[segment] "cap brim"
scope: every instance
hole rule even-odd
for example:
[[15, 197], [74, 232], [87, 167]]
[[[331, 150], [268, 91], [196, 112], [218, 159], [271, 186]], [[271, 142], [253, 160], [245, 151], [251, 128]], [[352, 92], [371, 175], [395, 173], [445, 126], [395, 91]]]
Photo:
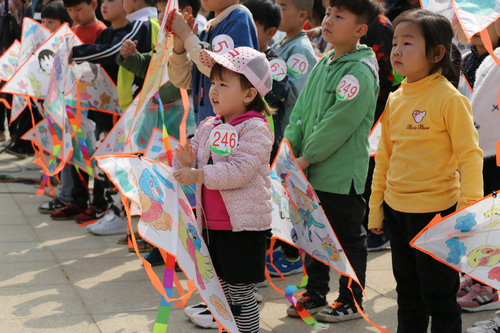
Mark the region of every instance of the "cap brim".
[[200, 51], [199, 55], [199, 59], [201, 63], [209, 68], [211, 68], [217, 63], [226, 68], [230, 70], [236, 72], [240, 73], [239, 72], [231, 61], [222, 55], [219, 55], [211, 51], [205, 50], [204, 49]]

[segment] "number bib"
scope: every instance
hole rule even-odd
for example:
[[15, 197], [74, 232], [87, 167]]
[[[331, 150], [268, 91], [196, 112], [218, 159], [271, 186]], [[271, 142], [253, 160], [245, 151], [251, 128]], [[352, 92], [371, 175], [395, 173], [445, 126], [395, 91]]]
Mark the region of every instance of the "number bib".
[[289, 57], [287, 64], [288, 70], [289, 70], [291, 74], [298, 75], [303, 75], [307, 73], [308, 69], [308, 62], [307, 57], [301, 54], [297, 53]]
[[209, 142], [211, 150], [217, 155], [224, 156], [231, 155], [234, 149], [238, 143], [238, 135], [235, 128], [231, 125], [227, 124], [221, 124], [213, 129], [210, 134], [209, 138]]
[[281, 59], [280, 58], [276, 58], [270, 61], [271, 74], [273, 79], [273, 80], [278, 81], [278, 82], [283, 80], [286, 76], [287, 72], [287, 66], [285, 62]]
[[352, 75], [345, 75], [341, 80], [338, 86], [337, 85], [336, 93], [337, 99], [344, 101], [349, 101], [355, 98], [357, 95], [359, 91], [359, 83], [356, 77]]
[[228, 52], [230, 50], [234, 49], [234, 44], [233, 40], [230, 36], [225, 34], [222, 34], [215, 37], [212, 42], [212, 51], [215, 53], [220, 54], [224, 54]]

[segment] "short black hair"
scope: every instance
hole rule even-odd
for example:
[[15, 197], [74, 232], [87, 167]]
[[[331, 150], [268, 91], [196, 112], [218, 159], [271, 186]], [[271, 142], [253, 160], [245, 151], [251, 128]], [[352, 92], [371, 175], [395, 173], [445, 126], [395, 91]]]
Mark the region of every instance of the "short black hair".
[[272, 27], [278, 28], [280, 24], [281, 20], [281, 9], [274, 1], [270, 0], [247, 0], [242, 3], [249, 9], [252, 15], [255, 22], [263, 25], [265, 30]]
[[66, 22], [70, 24], [72, 23], [72, 21], [67, 11], [62, 2], [58, 1], [53, 1], [42, 8], [41, 13], [41, 18], [52, 19], [58, 20], [62, 23]]
[[79, 3], [84, 3], [91, 4], [93, 0], [63, 0], [64, 6], [64, 7], [69, 8], [67, 7], [71, 7], [81, 4]]
[[[191, 6], [192, 10], [192, 14], [195, 19], [198, 13], [201, 8], [201, 1], [199, 0], [179, 0], [178, 3], [179, 5], [179, 9], [182, 10], [186, 7], [189, 6]], [[164, 0], [167, 1], [169, 0]]]
[[376, 0], [330, 0], [330, 7], [340, 7], [344, 8], [353, 13], [358, 17], [358, 23], [363, 23], [369, 25], [381, 14], [384, 13], [384, 8], [382, 4]]

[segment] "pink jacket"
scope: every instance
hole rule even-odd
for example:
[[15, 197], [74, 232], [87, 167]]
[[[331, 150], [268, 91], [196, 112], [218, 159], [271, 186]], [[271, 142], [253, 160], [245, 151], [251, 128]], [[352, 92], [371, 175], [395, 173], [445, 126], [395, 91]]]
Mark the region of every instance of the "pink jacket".
[[[270, 169], [269, 162], [273, 141], [273, 135], [270, 130], [268, 123], [263, 119], [255, 117], [251, 117], [233, 126], [238, 134], [238, 144], [230, 156], [222, 156], [212, 153], [209, 144], [209, 137], [214, 125], [215, 117], [210, 117], [201, 122], [191, 143], [196, 156], [196, 160], [193, 167], [204, 170], [204, 184], [208, 189], [219, 190], [230, 218], [233, 232], [249, 230], [255, 231], [271, 229], [271, 216], [272, 210], [270, 184]], [[197, 216], [198, 222], [201, 226], [203, 213], [201, 195], [201, 185], [197, 184], [196, 196], [197, 204]], [[210, 155], [213, 161], [213, 165], [208, 165]]]

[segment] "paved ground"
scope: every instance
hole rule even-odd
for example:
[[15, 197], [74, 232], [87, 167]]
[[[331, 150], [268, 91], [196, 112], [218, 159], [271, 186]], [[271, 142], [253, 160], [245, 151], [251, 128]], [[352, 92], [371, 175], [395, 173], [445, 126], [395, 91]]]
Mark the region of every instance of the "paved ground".
[[[136, 255], [128, 252], [125, 246], [116, 244], [117, 236], [94, 236], [72, 221], [52, 221], [49, 216], [38, 214], [37, 206], [50, 199], [46, 196], [35, 196], [35, 186], [16, 183], [0, 183], [0, 332], [12, 333], [19, 332], [151, 332], [161, 297], [152, 286]], [[396, 302], [395, 283], [392, 275], [390, 251], [369, 254], [368, 260], [366, 298], [364, 304], [367, 315], [376, 323], [392, 331], [396, 330]], [[261, 289], [265, 299], [261, 306], [261, 332], [359, 332], [376, 331], [370, 324], [362, 320], [332, 325], [326, 330], [314, 329], [300, 321], [286, 316], [287, 300], [268, 286]], [[39, 177], [41, 172], [23, 170], [20, 166], [26, 161], [1, 153], [0, 158], [0, 174], [16, 177]], [[171, 315], [168, 332], [210, 332], [196, 327], [185, 318], [181, 309], [174, 309]], [[464, 329], [471, 326], [474, 321], [485, 319], [494, 315], [491, 311], [474, 314], [463, 314]], [[293, 276], [287, 281], [278, 282], [278, 286], [285, 288], [289, 283], [297, 284], [301, 276]], [[335, 290], [337, 285], [337, 275], [332, 274], [331, 290]], [[187, 304], [199, 303], [200, 298], [195, 294]], [[328, 296], [328, 301], [333, 301], [336, 295], [332, 291]], [[162, 267], [157, 267], [155, 272], [162, 277]]]

